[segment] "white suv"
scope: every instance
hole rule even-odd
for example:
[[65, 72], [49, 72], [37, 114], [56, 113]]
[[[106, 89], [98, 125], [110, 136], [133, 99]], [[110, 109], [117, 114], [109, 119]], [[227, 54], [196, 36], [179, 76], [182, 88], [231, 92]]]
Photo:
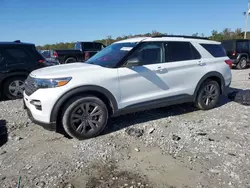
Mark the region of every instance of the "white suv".
[[224, 49], [219, 42], [211, 41], [207, 39], [182, 36], [157, 36], [153, 37], [133, 38], [117, 42], [105, 48], [94, 56], [84, 63], [75, 63], [55, 66], [36, 70], [31, 73], [27, 79], [25, 84], [26, 86], [24, 94], [24, 107], [26, 108], [31, 119], [38, 124], [41, 124], [48, 128], [63, 127], [67, 134], [78, 139], [84, 139], [96, 136], [100, 134], [106, 125], [109, 117], [119, 115], [123, 113], [132, 112], [182, 103], [190, 102], [194, 102], [199, 109], [207, 110], [215, 107], [218, 102], [220, 95], [224, 93], [231, 83], [231, 69], [232, 63], [228, 58]]

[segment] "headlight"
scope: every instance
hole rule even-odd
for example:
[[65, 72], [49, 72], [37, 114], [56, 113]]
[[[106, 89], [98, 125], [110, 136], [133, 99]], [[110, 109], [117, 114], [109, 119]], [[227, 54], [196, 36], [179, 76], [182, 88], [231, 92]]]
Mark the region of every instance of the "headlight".
[[45, 79], [35, 78], [35, 86], [38, 88], [53, 88], [63, 86], [67, 84], [72, 78], [71, 77], [67, 77], [65, 78], [61, 78], [49, 79]]

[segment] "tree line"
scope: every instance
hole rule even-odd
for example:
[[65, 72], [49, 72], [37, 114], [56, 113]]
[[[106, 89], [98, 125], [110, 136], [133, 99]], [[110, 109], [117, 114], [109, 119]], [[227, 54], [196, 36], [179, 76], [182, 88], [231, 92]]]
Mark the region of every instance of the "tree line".
[[[209, 39], [217, 41], [221, 41], [231, 39], [243, 39], [244, 37], [244, 33], [240, 28], [233, 30], [232, 30], [229, 28], [225, 28], [223, 31], [219, 32], [215, 30], [214, 29], [211, 33], [211, 36], [208, 37]], [[148, 37], [160, 35], [167, 35], [167, 33], [164, 33], [153, 30], [151, 33], [140, 34], [132, 35], [133, 34], [121, 36], [114, 38], [112, 36], [108, 36], [104, 39], [99, 40], [95, 40], [95, 42], [100, 42], [106, 46], [111, 44], [114, 42], [130, 38], [137, 37]], [[48, 44], [41, 46], [37, 46], [37, 49], [43, 50], [47, 50], [47, 49], [51, 50], [58, 49], [73, 49], [74, 47], [75, 42], [69, 42], [65, 43], [61, 42], [60, 43], [52, 44]], [[195, 33], [191, 36], [194, 36], [205, 37], [203, 33]], [[250, 32], [247, 33], [247, 38], [250, 39]]]

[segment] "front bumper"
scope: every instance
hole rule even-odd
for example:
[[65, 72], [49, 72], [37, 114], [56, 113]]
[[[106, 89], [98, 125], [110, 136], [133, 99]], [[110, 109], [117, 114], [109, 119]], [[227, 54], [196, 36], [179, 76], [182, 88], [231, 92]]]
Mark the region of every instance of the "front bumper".
[[23, 99], [23, 109], [25, 109], [30, 120], [34, 123], [42, 127], [47, 130], [52, 131], [56, 131], [56, 123], [45, 123], [35, 119], [32, 113], [28, 107], [27, 107], [25, 99]]

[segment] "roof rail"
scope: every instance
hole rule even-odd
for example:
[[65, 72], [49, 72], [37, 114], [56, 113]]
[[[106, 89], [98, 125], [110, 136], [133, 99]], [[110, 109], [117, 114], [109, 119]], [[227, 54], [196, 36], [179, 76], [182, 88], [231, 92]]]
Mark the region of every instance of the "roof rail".
[[152, 38], [165, 37], [175, 37], [186, 38], [201, 39], [209, 40], [209, 38], [205, 37], [192, 36], [178, 35], [155, 35], [157, 36], [152, 36]]

